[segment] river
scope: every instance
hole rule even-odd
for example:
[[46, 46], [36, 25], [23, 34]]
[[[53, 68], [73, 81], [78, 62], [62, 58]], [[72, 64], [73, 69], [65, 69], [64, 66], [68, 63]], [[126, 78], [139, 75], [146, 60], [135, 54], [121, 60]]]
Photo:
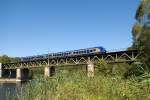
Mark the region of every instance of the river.
[[25, 83], [0, 83], [0, 100], [18, 100], [17, 97], [17, 93], [21, 92], [22, 91], [24, 86], [25, 86]]

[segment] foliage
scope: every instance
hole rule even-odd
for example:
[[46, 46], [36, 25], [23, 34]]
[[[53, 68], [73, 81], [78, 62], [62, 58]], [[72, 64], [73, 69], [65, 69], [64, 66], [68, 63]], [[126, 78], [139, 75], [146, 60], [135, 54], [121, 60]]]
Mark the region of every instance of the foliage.
[[2, 55], [4, 56], [0, 56], [0, 63], [9, 63], [18, 62], [20, 60], [17, 58], [8, 57], [7, 55]]
[[141, 58], [141, 59], [146, 65], [150, 67], [150, 29], [144, 28], [144, 29], [142, 33], [142, 34], [139, 39], [140, 45], [140, 50], [142, 50], [143, 51], [145, 55], [142, 57]]
[[126, 64], [128, 63], [116, 64], [118, 63], [114, 64], [108, 64], [103, 60], [99, 61], [99, 62], [96, 66], [96, 73], [98, 73], [102, 74], [106, 76], [113, 75], [119, 75], [119, 76], [124, 78], [124, 76], [129, 76], [132, 74], [128, 74], [129, 72], [128, 73], [129, 70], [132, 71], [131, 68], [132, 70], [132, 65]]
[[135, 16], [136, 20], [141, 21], [142, 18], [144, 14], [145, 8], [145, 6], [146, 0], [141, 0], [141, 2], [136, 12], [136, 15]]
[[111, 67], [103, 60], [101, 60], [101, 62], [100, 60], [96, 66], [97, 72], [101, 73], [105, 75], [107, 75], [111, 73], [112, 69], [112, 67]]
[[136, 37], [138, 33], [140, 33], [142, 29], [141, 25], [139, 23], [135, 23], [132, 29], [132, 33], [133, 37]]
[[11, 62], [11, 59], [6, 55], [2, 55], [4, 56], [0, 57], [0, 62], [3, 63], [7, 63]]
[[[19, 100], [131, 100], [142, 100], [144, 97], [144, 100], [146, 100], [150, 99], [150, 82], [149, 78], [145, 80], [145, 79], [139, 82], [139, 81], [135, 79], [125, 80], [123, 79], [119, 76], [107, 76], [107, 77], [102, 74], [96, 74], [95, 77], [91, 78], [89, 78], [80, 72], [70, 73], [64, 71], [60, 73], [51, 78], [41, 78], [34, 81], [29, 82], [25, 88], [25, 90], [18, 94], [18, 96]], [[147, 74], [145, 75], [150, 75], [148, 74]]]
[[42, 75], [44, 75], [44, 68], [38, 68], [34, 69], [30, 69], [29, 71], [29, 75], [32, 79], [36, 79], [40, 77]]
[[[133, 42], [132, 48], [135, 48], [140, 50], [145, 53], [143, 55], [140, 59], [142, 63], [143, 61], [143, 64], [146, 64], [146, 66], [150, 67], [150, 51], [149, 53], [150, 49], [150, 27], [148, 26], [147, 25], [145, 21], [144, 16], [145, 14], [148, 17], [150, 14], [149, 7], [150, 9], [150, 0], [142, 0], [136, 12], [136, 19], [137, 21], [135, 25], [134, 25], [132, 30]], [[143, 22], [145, 23], [141, 23], [141, 21]]]
[[147, 69], [143, 67], [146, 67], [142, 64], [134, 64], [130, 65], [130, 66], [126, 72], [124, 74], [124, 78], [129, 78], [135, 76], [137, 77], [145, 73], [147, 70], [144, 69]]

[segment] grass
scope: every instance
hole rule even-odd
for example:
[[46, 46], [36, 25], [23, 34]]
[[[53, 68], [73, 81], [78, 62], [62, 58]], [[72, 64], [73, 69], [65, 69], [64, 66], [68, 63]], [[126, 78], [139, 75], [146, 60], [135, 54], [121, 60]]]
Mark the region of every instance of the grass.
[[[21, 100], [150, 100], [150, 74], [148, 73], [145, 74], [135, 78], [136, 77], [132, 77], [129, 79], [124, 79], [118, 75], [113, 75], [115, 76], [109, 75], [97, 74], [92, 78], [86, 77], [88, 76], [84, 73], [78, 71], [74, 72], [63, 71], [50, 78], [46, 78], [40, 77], [39, 79], [29, 82], [26, 86], [24, 90], [19, 93], [18, 94], [18, 99]], [[143, 79], [142, 77], [148, 77]]]

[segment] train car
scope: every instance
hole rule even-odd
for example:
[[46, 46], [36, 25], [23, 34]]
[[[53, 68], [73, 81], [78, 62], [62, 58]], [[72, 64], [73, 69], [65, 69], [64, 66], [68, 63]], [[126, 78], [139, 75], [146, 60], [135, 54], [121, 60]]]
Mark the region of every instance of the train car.
[[103, 47], [92, 47], [94, 48], [90, 48], [75, 50], [62, 52], [52, 53], [41, 55], [34, 56], [24, 57], [21, 58], [21, 61], [28, 61], [41, 59], [45, 59], [57, 57], [64, 57], [77, 55], [90, 54], [91, 54], [106, 53], [106, 49]]

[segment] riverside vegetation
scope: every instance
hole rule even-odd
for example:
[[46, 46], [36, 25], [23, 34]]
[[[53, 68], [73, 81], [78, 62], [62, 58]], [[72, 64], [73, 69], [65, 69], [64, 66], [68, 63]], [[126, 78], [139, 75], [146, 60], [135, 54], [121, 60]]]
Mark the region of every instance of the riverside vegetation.
[[[137, 77], [137, 73], [132, 72], [132, 75], [131, 74], [128, 70], [128, 69], [132, 69], [135, 65], [130, 66], [126, 64], [122, 64], [116, 65], [113, 66], [114, 69], [112, 69], [112, 65], [102, 64], [96, 66], [95, 76], [93, 77], [87, 77], [87, 73], [77, 70], [72, 71], [64, 70], [58, 72], [52, 77], [42, 78], [45, 76], [41, 76], [41, 77], [27, 83], [27, 85], [23, 88], [21, 92], [18, 92], [17, 97], [13, 99], [19, 98], [17, 99], [22, 100], [149, 100], [150, 98], [150, 73], [147, 71], [140, 69], [142, 67], [140, 66], [136, 69], [141, 71]], [[125, 77], [130, 74], [130, 77]], [[120, 69], [121, 66], [121, 71]], [[12, 100], [12, 96], [11, 99]]]

